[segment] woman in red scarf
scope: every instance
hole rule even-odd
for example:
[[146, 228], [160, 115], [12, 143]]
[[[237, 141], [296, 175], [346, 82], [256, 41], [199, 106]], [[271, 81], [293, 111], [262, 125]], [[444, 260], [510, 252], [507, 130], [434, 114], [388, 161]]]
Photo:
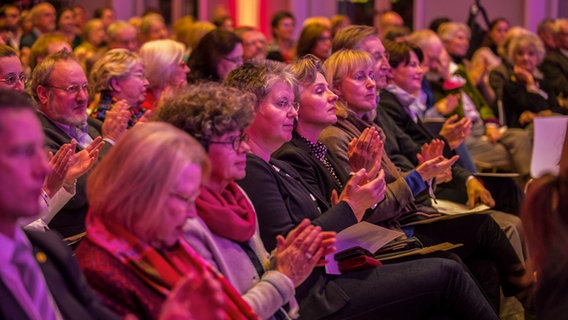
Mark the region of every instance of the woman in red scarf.
[[[183, 225], [187, 219], [195, 216], [195, 200], [198, 194], [202, 176], [209, 172], [209, 163], [202, 149], [197, 142], [181, 131], [165, 123], [150, 123], [134, 127], [125, 135], [91, 174], [88, 181], [87, 192], [90, 208], [86, 223], [87, 234], [77, 250], [76, 255], [87, 280], [102, 297], [106, 304], [119, 315], [134, 314], [140, 319], [157, 319], [165, 298], [184, 277], [194, 279], [194, 290], [199, 291], [206, 279], [215, 278], [224, 302], [221, 312], [226, 319], [257, 319], [258, 317], [230, 284], [206, 262], [181, 238]], [[207, 300], [213, 305], [208, 309], [187, 298], [188, 307], [196, 319], [213, 319], [218, 317], [213, 306], [215, 299], [212, 295], [210, 300], [200, 299], [200, 304]]]
[[205, 148], [212, 164], [210, 178], [202, 184], [196, 203], [198, 218], [186, 221], [184, 237], [197, 252], [226, 277], [258, 315], [264, 319], [279, 319], [296, 318], [298, 309], [294, 296], [296, 287], [308, 277], [322, 256], [334, 249], [328, 247], [334, 242], [334, 232], [322, 232], [320, 227], [313, 226], [306, 219], [285, 238], [278, 235], [276, 249], [271, 258], [265, 249], [259, 236], [255, 211], [247, 196], [234, 181], [245, 177], [246, 155], [250, 150], [247, 136], [243, 132], [253, 119], [253, 110], [256, 100], [252, 94], [215, 83], [203, 83], [191, 87], [166, 101], [158, 112], [158, 118], [174, 125], [195, 137]]

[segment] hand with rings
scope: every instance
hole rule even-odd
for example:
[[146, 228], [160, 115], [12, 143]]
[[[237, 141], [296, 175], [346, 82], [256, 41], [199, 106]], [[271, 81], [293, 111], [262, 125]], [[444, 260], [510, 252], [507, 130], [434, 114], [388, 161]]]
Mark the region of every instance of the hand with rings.
[[331, 232], [322, 232], [320, 227], [313, 226], [308, 219], [304, 219], [297, 227], [290, 232], [286, 238], [279, 236], [277, 238], [277, 245], [275, 259], [276, 264], [275, 269], [289, 277], [296, 287], [300, 285], [311, 273], [314, 267], [326, 262], [322, 258], [327, 254], [334, 252], [335, 233]]

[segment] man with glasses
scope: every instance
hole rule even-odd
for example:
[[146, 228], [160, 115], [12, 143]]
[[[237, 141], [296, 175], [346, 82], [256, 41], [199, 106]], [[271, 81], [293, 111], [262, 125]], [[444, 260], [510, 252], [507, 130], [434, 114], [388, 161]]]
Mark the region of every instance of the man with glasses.
[[15, 50], [11, 47], [7, 45], [0, 45], [0, 88], [1, 88], [23, 92], [24, 90], [25, 83], [27, 80], [27, 76], [23, 73], [22, 66]]
[[[76, 139], [79, 150], [86, 148], [96, 138], [101, 136], [106, 143], [100, 151], [99, 156], [104, 155], [116, 140], [126, 131], [129, 114], [126, 109], [112, 110], [108, 112], [104, 123], [87, 116], [88, 94], [88, 86], [87, 79], [78, 61], [68, 51], [61, 51], [47, 57], [36, 66], [31, 81], [31, 92], [38, 105], [40, 120], [46, 136], [46, 144], [49, 150], [54, 153], [64, 144], [70, 143], [72, 139]], [[58, 231], [65, 237], [75, 236], [84, 232], [84, 220], [87, 210], [87, 204], [85, 192], [86, 175], [84, 175], [78, 179], [76, 187], [76, 194], [58, 214], [49, 222], [49, 227]]]

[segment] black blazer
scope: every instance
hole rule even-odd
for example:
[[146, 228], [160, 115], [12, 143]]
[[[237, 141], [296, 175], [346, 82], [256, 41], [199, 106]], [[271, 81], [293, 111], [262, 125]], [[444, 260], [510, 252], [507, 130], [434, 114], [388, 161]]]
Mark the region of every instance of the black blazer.
[[[63, 237], [67, 237], [78, 234], [85, 231], [84, 221], [88, 209], [88, 205], [85, 192], [87, 173], [77, 180], [76, 190], [76, 194], [55, 216], [49, 224], [50, 228], [59, 232]], [[70, 143], [71, 138], [67, 135], [48, 118], [43, 113], [38, 113], [39, 118], [44, 132], [48, 149], [55, 154], [63, 144]], [[102, 122], [89, 116], [88, 121], [88, 135], [94, 138], [101, 136], [102, 129]], [[106, 142], [99, 154], [100, 159], [112, 146]], [[80, 150], [81, 146], [77, 146]]]
[[[246, 177], [237, 182], [244, 190], [251, 200], [257, 213], [260, 234], [266, 249], [270, 251], [275, 248], [277, 235], [286, 235], [305, 218], [310, 219], [314, 225], [320, 226], [325, 231], [340, 231], [358, 222], [347, 202], [342, 202], [330, 208], [327, 199], [323, 199], [318, 191], [305, 182], [294, 169], [285, 162], [273, 159], [268, 163], [254, 154], [247, 154]], [[350, 300], [346, 293], [334, 282], [330, 281], [323, 267], [317, 267], [312, 273], [296, 290], [296, 297], [299, 299], [303, 319], [318, 319], [335, 312], [345, 305]]]
[[568, 57], [564, 56], [561, 52], [557, 50], [553, 50], [547, 54], [541, 64], [539, 69], [544, 73], [545, 77], [549, 82], [557, 94], [562, 93], [565, 98], [568, 97]]
[[[383, 128], [387, 137], [397, 137], [394, 139], [386, 139], [385, 148], [397, 166], [407, 169], [409, 164], [413, 170], [419, 164], [415, 154], [418, 153], [422, 144], [430, 141], [436, 137], [445, 141], [442, 137], [433, 135], [424, 125], [420, 120], [416, 124], [411, 118], [397, 99], [394, 94], [383, 89], [380, 94], [380, 100], [375, 121]], [[453, 179], [448, 183], [440, 184], [436, 190], [437, 196], [449, 200], [459, 202], [463, 202], [467, 200], [467, 195], [465, 186], [467, 180], [472, 174], [467, 170], [456, 164], [452, 168], [452, 173]], [[444, 156], [449, 158], [455, 155], [455, 152], [450, 149], [446, 144], [444, 151]], [[404, 141], [405, 145], [388, 145]], [[406, 159], [401, 160], [401, 157], [406, 157]]]
[[326, 157], [334, 169], [339, 180], [343, 185], [339, 185], [335, 178], [329, 172], [318, 159], [311, 154], [308, 145], [294, 130], [292, 140], [288, 142], [271, 155], [276, 159], [284, 161], [294, 168], [308, 185], [320, 192], [322, 198], [327, 200], [330, 206], [331, 193], [334, 188], [340, 194], [344, 185], [350, 177], [348, 172], [338, 163], [340, 163], [336, 156], [328, 150], [326, 153]]
[[[52, 232], [45, 232], [25, 231], [34, 251], [34, 257], [41, 252], [48, 258], [43, 262], [38, 262], [52, 296], [60, 312], [64, 319], [80, 319], [84, 320], [95, 319], [120, 319], [104, 306], [100, 299], [88, 285], [78, 266], [69, 248], [64, 245], [61, 239]], [[16, 320], [28, 319], [27, 315], [22, 307], [4, 283], [0, 279], [0, 319], [12, 319]]]

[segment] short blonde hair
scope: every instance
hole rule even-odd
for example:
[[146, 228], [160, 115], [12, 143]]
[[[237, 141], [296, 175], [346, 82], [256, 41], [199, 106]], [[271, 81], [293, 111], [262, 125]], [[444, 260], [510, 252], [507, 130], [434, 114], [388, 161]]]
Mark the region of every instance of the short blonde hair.
[[516, 52], [521, 49], [531, 47], [535, 48], [537, 59], [537, 64], [540, 64], [544, 58], [545, 52], [546, 52], [542, 40], [534, 33], [530, 32], [521, 34], [513, 38], [508, 46], [507, 53], [507, 59], [512, 62], [514, 62], [514, 57]]
[[[508, 53], [508, 49], [510, 45], [513, 40], [521, 35], [530, 33], [530, 31], [522, 27], [518, 26], [515, 26], [510, 28], [508, 32], [507, 32], [503, 41], [499, 47], [497, 49], [499, 55], [506, 58], [507, 60]], [[511, 62], [513, 61], [508, 61]]]
[[[334, 53], [324, 62], [323, 67], [330, 89], [337, 94], [336, 89], [339, 82], [345, 77], [349, 75], [356, 70], [374, 68], [374, 61], [371, 55], [365, 51], [359, 50], [343, 49]], [[340, 94], [336, 104], [338, 117], [347, 117], [347, 105], [342, 100]]]
[[111, 81], [113, 78], [117, 78], [125, 76], [129, 74], [134, 66], [138, 63], [141, 63], [141, 59], [139, 55], [126, 49], [114, 49], [107, 52], [97, 61], [93, 67], [89, 77], [89, 83], [92, 87], [91, 94], [95, 94], [104, 90], [112, 90]]
[[151, 88], [158, 88], [163, 87], [169, 84], [174, 70], [178, 65], [184, 61], [185, 46], [181, 43], [170, 39], [164, 39], [162, 40], [156, 40], [147, 42], [143, 44], [139, 51], [145, 69], [145, 73]]
[[151, 122], [135, 126], [129, 130], [124, 135], [88, 177], [87, 186], [87, 195], [92, 216], [88, 216], [88, 220], [97, 217], [104, 223], [111, 223], [127, 230], [137, 237], [148, 243], [156, 238], [159, 225], [163, 223], [162, 210], [169, 194], [175, 186], [181, 173], [188, 165], [195, 164], [200, 166], [202, 170], [202, 176], [194, 178], [200, 180], [208, 174], [210, 166], [208, 159], [203, 149], [197, 141], [184, 132], [167, 123], [159, 122]]
[[459, 22], [447, 22], [440, 25], [437, 32], [440, 38], [443, 42], [447, 42], [451, 41], [455, 37], [456, 37], [458, 32], [463, 32], [469, 40], [471, 36], [471, 32], [469, 28], [466, 24]]

